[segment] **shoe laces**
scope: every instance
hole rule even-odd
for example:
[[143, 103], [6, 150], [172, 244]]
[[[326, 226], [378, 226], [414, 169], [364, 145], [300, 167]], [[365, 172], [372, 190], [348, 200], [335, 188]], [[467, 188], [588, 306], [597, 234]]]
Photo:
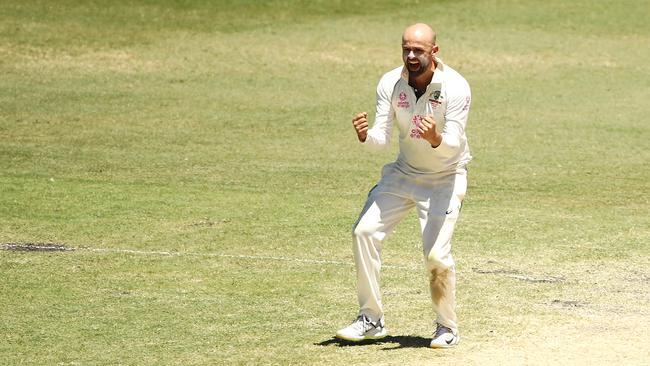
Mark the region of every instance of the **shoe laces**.
[[446, 333], [448, 333], [454, 335], [451, 329], [438, 323], [437, 324], [437, 325], [435, 333], [434, 338], [437, 338]]
[[354, 327], [359, 329], [363, 332], [365, 332], [373, 328], [379, 328], [380, 326], [380, 320], [376, 323], [371, 322], [369, 318], [364, 314], [360, 314], [355, 320], [352, 325]]

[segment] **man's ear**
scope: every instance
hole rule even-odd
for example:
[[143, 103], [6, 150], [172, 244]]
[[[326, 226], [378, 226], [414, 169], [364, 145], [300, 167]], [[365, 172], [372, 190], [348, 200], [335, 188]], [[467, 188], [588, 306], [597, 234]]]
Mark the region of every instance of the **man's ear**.
[[434, 45], [432, 48], [431, 53], [432, 56], [436, 56], [434, 55], [438, 52], [439, 48], [438, 45]]

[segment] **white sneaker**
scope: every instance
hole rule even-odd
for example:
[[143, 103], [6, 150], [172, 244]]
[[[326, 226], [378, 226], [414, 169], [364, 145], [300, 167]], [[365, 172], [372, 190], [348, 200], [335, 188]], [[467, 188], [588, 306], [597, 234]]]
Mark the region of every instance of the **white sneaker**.
[[454, 332], [449, 328], [442, 325], [438, 323], [436, 330], [430, 345], [431, 348], [450, 348], [456, 346], [459, 342], [460, 338], [458, 332]]
[[350, 325], [337, 331], [336, 337], [344, 340], [356, 342], [368, 339], [380, 339], [386, 337], [388, 333], [384, 323], [383, 317], [374, 323], [365, 315], [361, 313], [351, 325]]

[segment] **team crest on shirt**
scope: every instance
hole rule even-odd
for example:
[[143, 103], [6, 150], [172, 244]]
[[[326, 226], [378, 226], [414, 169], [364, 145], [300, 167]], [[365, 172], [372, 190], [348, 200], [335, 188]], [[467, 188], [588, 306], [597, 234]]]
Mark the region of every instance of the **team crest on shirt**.
[[397, 106], [400, 108], [409, 108], [410, 106], [410, 104], [408, 100], [407, 101], [407, 96], [405, 92], [401, 91], [399, 95], [399, 102], [398, 100]]
[[432, 108], [432, 109], [436, 109], [442, 102], [440, 100], [441, 95], [441, 91], [440, 90], [436, 90], [431, 93], [429, 98], [428, 100]]

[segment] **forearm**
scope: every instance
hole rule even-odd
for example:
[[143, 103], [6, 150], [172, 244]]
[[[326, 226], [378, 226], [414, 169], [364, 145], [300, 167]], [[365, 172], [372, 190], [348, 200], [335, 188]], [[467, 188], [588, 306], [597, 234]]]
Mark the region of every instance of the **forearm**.
[[368, 131], [365, 141], [362, 141], [364, 147], [375, 150], [380, 149], [384, 147], [389, 144], [390, 138], [390, 132], [385, 130], [387, 129], [381, 125], [376, 125]]
[[437, 134], [428, 140], [432, 148], [438, 148], [441, 144], [443, 140], [443, 135], [441, 134], [435, 133]]

